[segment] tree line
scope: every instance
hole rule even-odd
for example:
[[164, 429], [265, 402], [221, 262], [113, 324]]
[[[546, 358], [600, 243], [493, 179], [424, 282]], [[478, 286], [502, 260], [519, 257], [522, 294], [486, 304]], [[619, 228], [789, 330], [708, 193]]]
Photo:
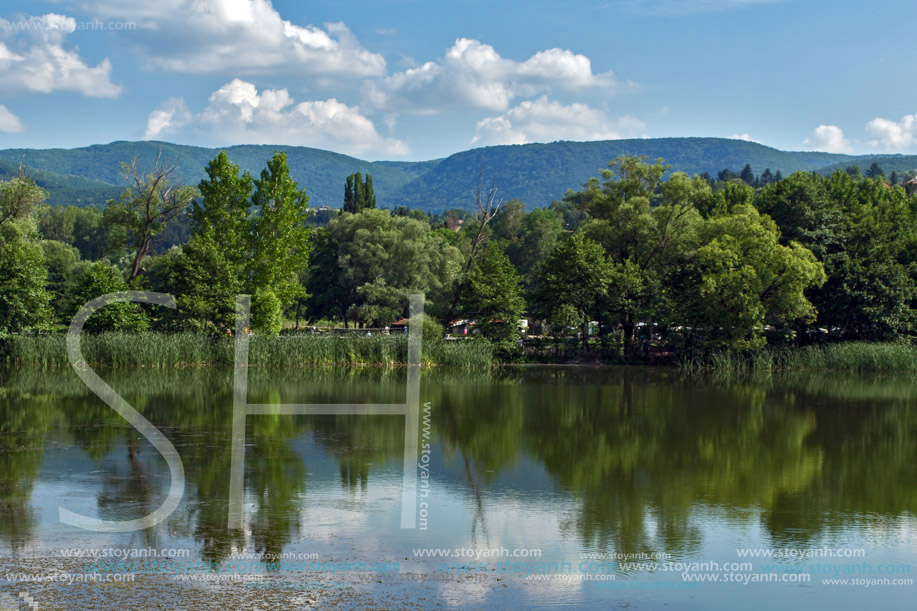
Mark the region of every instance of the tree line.
[[206, 178], [194, 187], [173, 180], [173, 166], [158, 159], [145, 175], [135, 163], [123, 167], [130, 187], [104, 209], [45, 206], [43, 192], [23, 172], [0, 183], [0, 339], [11, 334], [61, 328], [84, 302], [105, 293], [132, 288], [174, 293], [179, 308], [172, 312], [131, 304], [110, 305], [90, 319], [87, 329], [225, 332], [233, 327], [235, 295], [252, 294], [252, 326], [261, 333], [279, 333], [285, 319], [300, 322], [328, 321], [347, 326], [386, 327], [405, 316], [408, 293], [425, 292], [428, 314], [445, 326], [460, 318], [474, 321], [477, 332], [491, 340], [501, 359], [520, 356], [520, 318], [539, 319], [547, 335], [578, 337], [582, 350], [611, 349], [631, 355], [655, 345], [676, 351], [715, 346], [754, 348], [769, 343], [797, 344], [846, 339], [886, 340], [911, 335], [917, 316], [917, 197], [872, 168], [865, 175], [840, 170], [829, 176], [801, 172], [788, 176], [720, 173], [717, 179], [669, 172], [663, 161], [623, 155], [599, 175], [546, 208], [527, 211], [522, 201], [500, 201], [496, 181], [488, 186], [480, 175], [472, 209], [429, 214], [416, 209], [376, 209], [371, 176], [351, 175], [345, 183], [342, 211], [313, 211], [305, 191], [291, 178], [284, 153], [277, 152], [256, 179], [221, 153], [207, 164]]

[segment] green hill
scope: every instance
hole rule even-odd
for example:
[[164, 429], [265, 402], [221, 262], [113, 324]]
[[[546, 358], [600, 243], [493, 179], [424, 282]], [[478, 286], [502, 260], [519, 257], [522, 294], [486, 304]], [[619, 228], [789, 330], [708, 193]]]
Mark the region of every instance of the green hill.
[[[36, 184], [46, 190], [49, 195], [48, 202], [52, 204], [71, 205], [82, 207], [92, 206], [103, 207], [109, 199], [118, 198], [124, 189], [124, 185], [113, 185], [108, 183], [79, 176], [67, 176], [46, 170], [39, 170], [30, 167], [27, 172], [31, 178], [35, 180]], [[19, 164], [0, 159], [0, 177], [10, 177], [18, 174]]]
[[861, 156], [838, 163], [832, 164], [820, 169], [819, 172], [827, 175], [832, 173], [838, 169], [846, 169], [852, 166], [858, 166], [864, 173], [875, 161], [885, 172], [887, 176], [894, 171], [902, 174], [917, 169], [917, 155], [886, 154], [884, 155], [871, 155]]
[[[0, 162], [16, 163], [23, 160], [34, 173], [72, 178], [76, 177], [119, 187], [112, 197], [120, 195], [126, 185], [121, 172], [121, 164], [137, 158], [142, 169], [149, 170], [153, 165], [158, 153], [164, 163], [174, 163], [176, 177], [185, 183], [196, 184], [204, 177], [206, 164], [222, 150], [180, 145], [163, 142], [119, 142], [73, 149], [14, 149], [0, 150]], [[306, 188], [313, 206], [340, 206], [346, 177], [353, 172], [372, 173], [378, 200], [389, 206], [387, 198], [402, 188], [412, 178], [411, 174], [398, 168], [365, 161], [325, 150], [302, 147], [259, 145], [243, 145], [225, 148], [232, 161], [257, 176], [275, 150], [286, 150], [292, 177]], [[52, 200], [64, 200], [51, 188]], [[77, 197], [68, 202], [79, 206]]]
[[488, 182], [495, 176], [500, 198], [507, 199], [518, 198], [531, 207], [545, 206], [562, 197], [568, 189], [577, 189], [607, 166], [608, 161], [624, 153], [664, 159], [674, 170], [695, 174], [707, 172], [713, 175], [725, 168], [738, 172], [747, 162], [758, 175], [766, 168], [788, 175], [799, 170], [809, 171], [849, 159], [846, 155], [805, 152], [786, 152], [747, 141], [711, 138], [664, 138], [582, 142], [565, 142], [487, 147], [461, 152], [447, 158], [419, 178], [407, 184], [399, 195], [399, 203], [410, 207], [433, 209], [469, 207], [473, 203], [470, 194], [482, 170]]
[[[810, 171], [855, 163], [868, 165], [876, 156], [852, 156], [826, 153], [782, 151], [751, 142], [717, 138], [664, 138], [497, 146], [459, 152], [444, 159], [416, 162], [381, 161], [371, 162], [328, 151], [305, 147], [258, 145], [233, 146], [225, 149], [234, 162], [257, 175], [276, 149], [287, 151], [292, 175], [308, 191], [312, 206], [341, 206], [345, 177], [354, 172], [371, 173], [380, 207], [407, 206], [426, 209], [469, 208], [474, 204], [471, 193], [481, 171], [488, 182], [495, 176], [501, 199], [519, 198], [531, 208], [549, 204], [570, 189], [576, 189], [607, 166], [608, 161], [624, 153], [664, 159], [676, 171], [698, 174], [707, 172], [713, 175], [725, 168], [738, 172], [747, 162], [757, 175], [767, 168], [787, 175], [800, 170]], [[166, 163], [174, 163], [177, 178], [193, 185], [203, 178], [205, 165], [221, 150], [159, 142], [118, 142], [73, 149], [0, 149], [0, 167], [16, 167], [22, 159], [50, 194], [52, 204], [101, 205], [106, 199], [118, 196], [124, 187], [120, 164], [138, 158], [141, 168], [150, 169], [158, 153]], [[885, 170], [917, 168], [917, 157], [881, 156]], [[885, 159], [894, 159], [895, 166], [887, 165]]]

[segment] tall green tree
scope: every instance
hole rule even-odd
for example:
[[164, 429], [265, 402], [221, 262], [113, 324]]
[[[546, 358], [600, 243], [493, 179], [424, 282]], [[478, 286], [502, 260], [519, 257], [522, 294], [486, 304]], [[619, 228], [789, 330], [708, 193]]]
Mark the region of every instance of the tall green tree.
[[32, 212], [35, 206], [46, 198], [46, 193], [20, 172], [19, 176], [7, 181], [0, 181], [0, 340], [12, 333], [44, 328], [50, 322], [51, 314], [49, 295], [46, 290], [47, 268]]
[[908, 197], [902, 190], [889, 188], [880, 181], [862, 180], [838, 172], [825, 181], [829, 198], [841, 216], [838, 242], [829, 252], [825, 259], [828, 280], [823, 288], [813, 294], [813, 300], [820, 309], [819, 324], [840, 337], [864, 339], [887, 339], [900, 334], [912, 332], [917, 324], [917, 211], [912, 197]]
[[42, 249], [33, 225], [28, 221], [7, 221], [0, 225], [0, 340], [12, 333], [44, 328], [50, 321], [51, 311], [49, 303], [49, 294], [45, 289], [47, 274]]
[[606, 260], [602, 246], [579, 233], [574, 233], [551, 253], [541, 271], [537, 300], [541, 311], [555, 327], [579, 326], [583, 351], [588, 349], [588, 339], [589, 321], [600, 317], [599, 307], [607, 292], [612, 277], [612, 268]]
[[[690, 178], [682, 173], [676, 173], [666, 182], [661, 181], [667, 168], [660, 159], [651, 164], [641, 157], [622, 156], [610, 163], [603, 175], [603, 184], [593, 178], [582, 192], [568, 193], [567, 198], [590, 215], [590, 220], [581, 226], [581, 232], [602, 246], [613, 268], [614, 289], [610, 294], [612, 298], [604, 301], [603, 316], [607, 328], [619, 326], [623, 329], [625, 354], [633, 350], [637, 323], [641, 321], [653, 322], [673, 309], [662, 286], [666, 275], [674, 268], [679, 268], [684, 253], [695, 247], [696, 229], [701, 220], [699, 209], [712, 207], [710, 185], [700, 177]], [[738, 183], [745, 189], [751, 189], [746, 184]]]
[[257, 211], [251, 236], [251, 272], [246, 286], [253, 296], [252, 309], [252, 322], [255, 328], [275, 333], [281, 329], [283, 311], [290, 307], [296, 298], [305, 296], [305, 289], [300, 283], [300, 273], [307, 267], [311, 245], [309, 240], [310, 230], [306, 223], [311, 211], [308, 206], [309, 199], [304, 189], [300, 189], [290, 175], [286, 153], [276, 151], [254, 184], [255, 190], [251, 201]]
[[756, 178], [750, 164], [746, 164], [740, 173], [739, 178], [748, 185], [752, 185], [756, 182]]
[[485, 247], [485, 251], [469, 272], [467, 281], [468, 285], [463, 296], [463, 311], [467, 316], [475, 318], [483, 336], [493, 342], [495, 354], [502, 360], [511, 360], [519, 354], [519, 342], [521, 334], [518, 324], [525, 310], [525, 301], [522, 294], [521, 279], [509, 260], [496, 243], [492, 242]]
[[531, 295], [540, 269], [559, 242], [564, 232], [561, 218], [550, 209], [537, 209], [526, 215], [523, 224], [521, 242], [513, 248], [508, 249], [507, 255], [522, 277], [528, 294]]
[[231, 163], [224, 150], [206, 166], [207, 177], [198, 184], [202, 198], [193, 204], [191, 210], [191, 240], [184, 246], [178, 302], [187, 324], [195, 328], [207, 327], [221, 333], [234, 327], [235, 305], [236, 296], [245, 290], [248, 266], [253, 248], [249, 219], [254, 182], [248, 171], [240, 175], [238, 166]]
[[869, 178], [885, 178], [885, 172], [877, 162], [872, 162], [866, 171], [865, 176]]
[[373, 180], [371, 174], [366, 174], [365, 182], [360, 172], [347, 176], [345, 183], [345, 190], [343, 212], [358, 213], [363, 210], [372, 209], [376, 209], [376, 198], [373, 188]]

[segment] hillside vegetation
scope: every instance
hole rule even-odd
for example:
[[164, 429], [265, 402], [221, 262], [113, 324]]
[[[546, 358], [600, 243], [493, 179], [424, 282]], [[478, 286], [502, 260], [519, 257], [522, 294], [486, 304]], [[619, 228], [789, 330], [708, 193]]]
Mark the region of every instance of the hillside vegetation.
[[[748, 163], [754, 173], [781, 171], [785, 177], [799, 170], [826, 172], [859, 164], [864, 170], [875, 160], [887, 171], [906, 171], [917, 167], [917, 157], [896, 155], [858, 156], [813, 152], [787, 152], [746, 141], [716, 138], [664, 138], [497, 146], [459, 152], [444, 159], [417, 162], [389, 161], [371, 162], [328, 151], [306, 147], [261, 145], [244, 145], [225, 148], [230, 159], [244, 170], [257, 172], [264, 160], [276, 150], [286, 151], [292, 178], [307, 188], [312, 206], [341, 207], [345, 178], [355, 172], [372, 174], [380, 207], [406, 206], [431, 211], [473, 207], [471, 193], [481, 171], [488, 179], [495, 178], [501, 200], [520, 199], [531, 208], [542, 207], [562, 198], [569, 189], [578, 189], [611, 160], [623, 154], [665, 159], [673, 171], [714, 175], [726, 168], [737, 172]], [[137, 142], [118, 141], [109, 144], [70, 149], [0, 149], [0, 173], [9, 176], [21, 161], [30, 169], [39, 185], [49, 191], [49, 202], [57, 205], [102, 206], [107, 199], [117, 197], [125, 186], [120, 165], [137, 157], [141, 168], [152, 167], [158, 153], [167, 162], [176, 163], [175, 178], [194, 185], [205, 176], [205, 164], [221, 150], [151, 141]]]

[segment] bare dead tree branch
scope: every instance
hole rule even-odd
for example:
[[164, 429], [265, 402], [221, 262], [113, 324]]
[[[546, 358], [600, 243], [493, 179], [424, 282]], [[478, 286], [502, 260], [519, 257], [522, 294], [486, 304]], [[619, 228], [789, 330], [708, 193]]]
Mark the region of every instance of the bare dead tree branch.
[[466, 278], [473, 265], [482, 245], [486, 242], [485, 228], [498, 212], [504, 201], [497, 199], [496, 175], [493, 177], [489, 189], [485, 192], [484, 186], [483, 167], [479, 171], [479, 176], [476, 188], [471, 191], [477, 210], [475, 217], [477, 224], [476, 232], [472, 240], [469, 255], [461, 276], [457, 281], [452, 301], [446, 315], [446, 321], [447, 325], [454, 316], [459, 304], [466, 285]]

